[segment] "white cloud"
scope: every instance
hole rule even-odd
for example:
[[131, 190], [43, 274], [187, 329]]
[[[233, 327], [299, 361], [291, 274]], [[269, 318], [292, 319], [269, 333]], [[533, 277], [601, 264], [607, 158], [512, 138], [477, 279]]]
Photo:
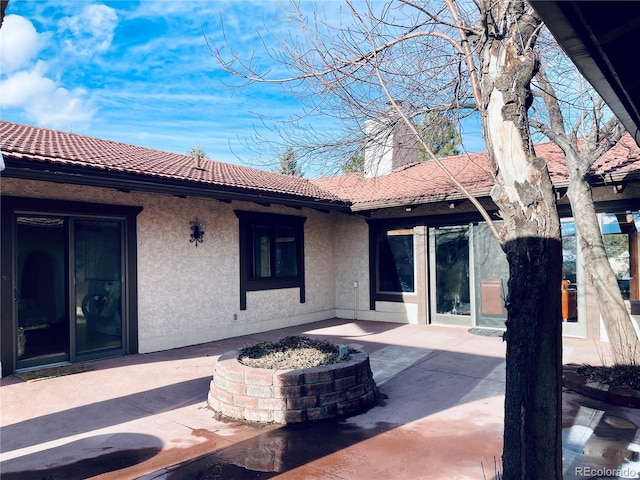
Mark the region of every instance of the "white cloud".
[[0, 30], [0, 69], [4, 75], [24, 67], [34, 58], [40, 48], [40, 37], [32, 23], [27, 19], [18, 15], [12, 14], [6, 16]]
[[71, 91], [61, 87], [57, 87], [53, 94], [47, 96], [46, 102], [34, 103], [27, 109], [27, 113], [33, 116], [37, 123], [60, 129], [83, 126], [91, 122], [95, 111], [86, 97], [88, 92], [83, 89], [75, 89]]
[[72, 126], [85, 125], [90, 122], [95, 112], [87, 98], [87, 90], [81, 89], [67, 90], [46, 76], [46, 63], [39, 60], [33, 69], [19, 71], [0, 82], [0, 89], [3, 93], [0, 97], [0, 105], [4, 108], [16, 108], [24, 110], [28, 118], [38, 124], [46, 127], [66, 129]]
[[29, 71], [27, 70], [19, 71], [0, 82], [2, 93], [0, 99], [2, 107], [15, 107], [22, 108], [29, 104], [31, 99], [42, 95], [54, 91], [56, 87], [55, 83], [50, 79], [45, 77], [46, 68], [44, 62], [39, 61], [33, 69]]
[[87, 5], [80, 14], [60, 19], [59, 26], [61, 30], [70, 32], [72, 37], [64, 40], [64, 49], [80, 56], [90, 57], [94, 54], [107, 51], [111, 45], [113, 38], [114, 31], [118, 23], [118, 15], [114, 9], [103, 5]]
[[[8, 15], [4, 20], [0, 34], [0, 55], [2, 74], [0, 78], [0, 106], [4, 109], [22, 110], [30, 121], [42, 126], [64, 129], [87, 125], [92, 119], [95, 111], [85, 89], [77, 88], [69, 90], [61, 85], [57, 75], [49, 72], [51, 61], [38, 60], [33, 64], [44, 46], [44, 38], [54, 38], [49, 34], [38, 34], [32, 22], [18, 15]], [[67, 17], [67, 28], [83, 35], [91, 35], [98, 32], [97, 38], [81, 42], [82, 48], [90, 49], [92, 53], [109, 47], [117, 18], [113, 10], [103, 6], [93, 5], [85, 8], [81, 14], [75, 17]]]

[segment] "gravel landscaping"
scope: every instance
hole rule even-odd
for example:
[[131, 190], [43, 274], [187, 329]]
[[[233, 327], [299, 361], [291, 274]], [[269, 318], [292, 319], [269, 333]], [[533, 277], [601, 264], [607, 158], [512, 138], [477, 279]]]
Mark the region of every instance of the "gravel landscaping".
[[299, 336], [289, 336], [275, 342], [267, 341], [243, 348], [239, 353], [238, 360], [241, 364], [256, 368], [274, 369], [279, 370], [301, 369], [334, 364], [340, 362], [339, 353], [339, 346], [330, 342]]
[[577, 369], [576, 373], [584, 377], [589, 381], [598, 382], [617, 388], [625, 388], [640, 391], [640, 365], [626, 365], [604, 366], [593, 366], [585, 365]]

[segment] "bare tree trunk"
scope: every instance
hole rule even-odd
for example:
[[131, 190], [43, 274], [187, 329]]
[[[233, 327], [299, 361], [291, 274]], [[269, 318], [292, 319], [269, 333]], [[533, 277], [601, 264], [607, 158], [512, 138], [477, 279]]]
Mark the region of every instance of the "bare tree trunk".
[[3, 20], [4, 20], [6, 7], [8, 6], [9, 0], [0, 0], [0, 25], [2, 24]]
[[[358, 13], [355, 5], [347, 0], [347, 7], [355, 19], [355, 27], [327, 28], [327, 32], [319, 32], [317, 16], [310, 26], [294, 1], [294, 21], [302, 25], [311, 44], [283, 41], [280, 45], [284, 52], [275, 56], [300, 74], [273, 82], [310, 82], [323, 99], [330, 98], [344, 102], [343, 119], [378, 118], [375, 85], [401, 114], [393, 98], [398, 93], [410, 104], [425, 108], [434, 102], [444, 109], [477, 108], [481, 115], [490, 168], [495, 180], [492, 196], [504, 220], [502, 232], [496, 235], [506, 254], [510, 269], [507, 304], [507, 353], [503, 466], [505, 479], [558, 479], [562, 478], [561, 421], [561, 256], [560, 224], [552, 187], [545, 161], [535, 156], [528, 123], [532, 80], [539, 62], [533, 51], [541, 22], [530, 6], [521, 0], [476, 0], [472, 2], [443, 1], [447, 8], [442, 10], [439, 3], [409, 0], [387, 5], [380, 17], [372, 6]], [[234, 53], [226, 57], [218, 47], [211, 50], [223, 68], [249, 83], [271, 81]], [[409, 8], [404, 26], [402, 17], [403, 7]], [[324, 108], [339, 104], [330, 101]], [[369, 41], [372, 48], [361, 49]], [[450, 177], [453, 183], [461, 187], [454, 177]]]
[[506, 336], [507, 344], [503, 465], [503, 479], [559, 479], [562, 475], [561, 410], [561, 354], [560, 289], [561, 271], [559, 267], [561, 256], [560, 240], [545, 237], [541, 235], [522, 238], [507, 242], [505, 250], [512, 270], [508, 284], [509, 294], [509, 312]]
[[578, 153], [571, 149], [566, 149], [565, 156], [570, 175], [570, 186], [567, 194], [571, 204], [578, 237], [589, 278], [594, 286], [599, 305], [599, 309], [609, 338], [615, 364], [638, 364], [640, 356], [640, 344], [618, 286], [617, 280], [607, 256], [601, 231], [598, 222], [590, 185], [585, 179], [589, 169], [589, 163], [581, 159]]
[[562, 477], [561, 410], [561, 248], [560, 223], [550, 178], [544, 160], [535, 156], [529, 131], [527, 111], [531, 97], [530, 84], [537, 68], [537, 59], [531, 47], [535, 40], [539, 21], [523, 2], [497, 2], [492, 5], [488, 31], [497, 34], [488, 39], [481, 51], [482, 67], [481, 78], [483, 127], [491, 169], [495, 175], [496, 183], [491, 196], [500, 209], [504, 222], [503, 243], [510, 269], [507, 305], [508, 316], [505, 337], [507, 342], [503, 473], [504, 479], [557, 479]]

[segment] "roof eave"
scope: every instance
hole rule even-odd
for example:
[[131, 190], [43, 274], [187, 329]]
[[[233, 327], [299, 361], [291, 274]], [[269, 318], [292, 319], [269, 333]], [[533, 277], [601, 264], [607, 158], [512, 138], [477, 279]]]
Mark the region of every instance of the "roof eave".
[[[381, 200], [366, 202], [359, 202], [351, 205], [351, 211], [356, 212], [374, 211], [385, 208], [406, 207], [440, 202], [464, 200], [468, 198], [464, 193], [447, 193], [445, 194], [438, 194], [401, 198]], [[471, 192], [475, 198], [484, 198], [489, 197], [489, 191]]]
[[210, 184], [178, 179], [169, 179], [119, 172], [85, 169], [70, 166], [45, 164], [41, 165], [28, 164], [5, 157], [6, 168], [1, 175], [5, 177], [108, 188], [112, 188], [123, 191], [134, 191], [169, 195], [181, 197], [192, 197], [207, 198], [223, 201], [246, 201], [264, 204], [278, 204], [298, 208], [310, 208], [320, 210], [333, 210], [347, 213], [351, 211], [349, 202], [289, 194], [249, 188]]
[[[365, 202], [357, 202], [351, 205], [351, 211], [360, 213], [373, 211], [387, 208], [415, 206], [440, 202], [452, 202], [468, 199], [466, 195], [460, 192], [451, 192], [449, 193], [381, 200]], [[621, 185], [640, 180], [640, 173], [634, 172], [617, 172], [613, 171], [602, 174], [592, 172], [590, 186], [597, 187]], [[562, 191], [569, 187], [569, 178], [565, 176], [559, 176], [553, 179], [554, 189]], [[473, 197], [480, 200], [490, 198], [490, 190], [477, 190], [471, 192]]]

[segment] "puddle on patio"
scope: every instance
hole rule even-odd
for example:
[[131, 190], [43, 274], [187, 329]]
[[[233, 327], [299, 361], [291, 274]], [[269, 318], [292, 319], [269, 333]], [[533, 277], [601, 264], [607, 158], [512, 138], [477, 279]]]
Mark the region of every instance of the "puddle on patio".
[[288, 425], [259, 435], [188, 462], [162, 477], [166, 479], [232, 479], [236, 480], [272, 478], [283, 472], [289, 471], [392, 429], [398, 425], [383, 423], [377, 423], [375, 428], [365, 429], [343, 421], [327, 421], [323, 422], [297, 425]]
[[[185, 478], [196, 479], [269, 479], [317, 460], [397, 427], [393, 424], [379, 423], [373, 428], [365, 429], [344, 421], [327, 421], [313, 424], [290, 425], [263, 433], [257, 436], [187, 462], [158, 478], [175, 480]], [[640, 461], [637, 450], [640, 443], [640, 431], [635, 423], [624, 417], [593, 408], [578, 405], [566, 420], [563, 435], [564, 479], [568, 480], [589, 478], [596, 479], [603, 478], [640, 479]]]
[[563, 440], [563, 453], [564, 479], [568, 480], [589, 478], [594, 479], [640, 479], [640, 431], [637, 425], [628, 419], [612, 414], [600, 409], [584, 406], [580, 406], [577, 410], [571, 426], [563, 428], [562, 436]]

